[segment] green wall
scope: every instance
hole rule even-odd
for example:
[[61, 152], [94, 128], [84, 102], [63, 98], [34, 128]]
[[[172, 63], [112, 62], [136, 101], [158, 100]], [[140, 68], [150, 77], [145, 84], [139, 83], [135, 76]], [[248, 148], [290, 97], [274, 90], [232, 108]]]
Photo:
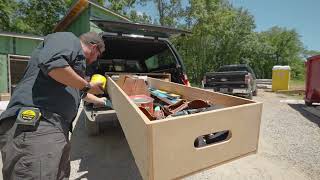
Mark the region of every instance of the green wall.
[[1, 36], [0, 34], [0, 93], [8, 92], [8, 66], [7, 62], [8, 54], [15, 55], [27, 56], [31, 56], [31, 55], [33, 51], [38, 45], [42, 40], [32, 39], [23, 38], [19, 37], [7, 36]]
[[90, 30], [91, 32], [95, 32], [98, 33], [103, 32], [97, 25], [92, 22], [90, 22]]
[[32, 52], [38, 45], [41, 41], [42, 40], [30, 39], [17, 37], [3, 36], [0, 35], [0, 53], [3, 54], [21, 55], [25, 56], [29, 56], [33, 53]]
[[0, 53], [3, 54], [9, 54], [13, 52], [13, 39], [12, 37], [4, 36], [0, 36]]
[[[127, 20], [120, 17], [108, 11], [102, 9], [94, 5], [90, 4], [89, 9], [89, 11], [90, 19], [113, 20], [117, 21], [121, 20], [123, 21], [127, 21]], [[98, 33], [103, 32], [95, 23], [91, 22], [90, 23], [90, 31], [96, 32]]]
[[68, 26], [66, 31], [71, 32], [73, 32], [76, 36], [80, 36], [82, 34], [89, 31], [90, 30], [89, 21], [89, 9], [87, 8]]
[[108, 11], [102, 9], [94, 5], [90, 4], [89, 8], [90, 10], [90, 19], [94, 19], [111, 20], [116, 20], [120, 21], [118, 20], [126, 21], [126, 20]]
[[90, 19], [94, 19], [113, 20], [126, 20], [108, 11], [102, 9], [92, 4], [89, 4], [88, 8], [87, 8], [77, 17], [73, 21], [66, 29], [66, 31], [71, 32], [73, 32], [76, 36], [80, 36], [82, 34], [86, 32], [92, 31], [97, 32], [102, 32], [100, 28], [95, 25], [94, 23], [90, 22]]
[[3, 93], [8, 92], [8, 74], [7, 57], [9, 56], [2, 54], [0, 54], [0, 93]]
[[20, 55], [31, 56], [32, 53], [34, 49], [38, 46], [41, 41], [42, 40], [25, 39], [20, 38], [16, 38], [16, 51], [15, 55]]

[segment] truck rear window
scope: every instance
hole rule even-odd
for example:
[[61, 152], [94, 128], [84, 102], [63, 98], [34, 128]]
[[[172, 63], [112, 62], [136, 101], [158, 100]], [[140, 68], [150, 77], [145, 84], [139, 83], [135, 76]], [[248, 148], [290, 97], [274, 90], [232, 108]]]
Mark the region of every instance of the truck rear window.
[[227, 66], [229, 67], [223, 67], [219, 68], [218, 72], [234, 71], [245, 71], [249, 72], [247, 68], [248, 67], [235, 67], [237, 66], [233, 67]]
[[170, 50], [171, 49], [164, 49], [163, 51], [159, 53], [152, 56], [145, 60], [146, 68], [147, 66], [148, 71], [159, 70], [173, 68], [177, 67], [176, 66], [176, 62], [175, 58]]

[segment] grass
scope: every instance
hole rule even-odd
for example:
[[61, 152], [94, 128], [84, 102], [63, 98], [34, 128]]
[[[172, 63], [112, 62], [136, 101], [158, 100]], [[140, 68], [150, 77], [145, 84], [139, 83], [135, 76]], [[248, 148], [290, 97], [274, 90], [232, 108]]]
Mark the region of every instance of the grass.
[[196, 87], [201, 88], [203, 86], [201, 84], [197, 83], [190, 82], [192, 83], [189, 84], [193, 87]]
[[290, 80], [289, 86], [289, 90], [277, 91], [277, 93], [284, 94], [292, 97], [296, 99], [303, 99], [305, 95], [305, 80], [297, 80], [293, 79], [295, 80]]
[[305, 90], [305, 80], [291, 80], [290, 83], [290, 87], [289, 85], [290, 89], [291, 90]]

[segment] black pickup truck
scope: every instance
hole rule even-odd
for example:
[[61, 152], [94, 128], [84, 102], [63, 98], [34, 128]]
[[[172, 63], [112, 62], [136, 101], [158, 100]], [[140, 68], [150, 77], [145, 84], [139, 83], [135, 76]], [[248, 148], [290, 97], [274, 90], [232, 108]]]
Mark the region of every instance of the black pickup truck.
[[248, 65], [242, 64], [239, 64], [235, 65], [228, 65], [222, 66], [219, 68], [217, 72], [209, 72], [205, 74], [202, 84], [203, 84], [203, 88], [208, 89], [212, 89], [215, 91], [223, 93], [229, 94], [246, 97], [246, 98], [250, 99], [257, 94], [256, 81], [256, 77], [253, 71]]

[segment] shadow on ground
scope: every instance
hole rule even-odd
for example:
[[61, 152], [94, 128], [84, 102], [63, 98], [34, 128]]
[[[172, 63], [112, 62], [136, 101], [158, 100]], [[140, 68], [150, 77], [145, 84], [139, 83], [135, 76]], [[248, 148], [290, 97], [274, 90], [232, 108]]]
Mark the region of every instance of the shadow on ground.
[[289, 106], [297, 111], [307, 119], [312, 122], [316, 124], [320, 127], [320, 118], [313, 114], [305, 110], [304, 108], [308, 107], [307, 106], [303, 104], [288, 104]]
[[[79, 170], [74, 174], [73, 172], [70, 177], [76, 180], [84, 179], [93, 180], [142, 180], [137, 167], [135, 163], [129, 147], [124, 135], [120, 126], [118, 127], [105, 127], [102, 134], [98, 136], [93, 137], [89, 137], [85, 127], [84, 116], [82, 112], [74, 129], [74, 131], [71, 137], [71, 142], [72, 146], [71, 153], [72, 168]], [[73, 167], [78, 166], [80, 167]]]

